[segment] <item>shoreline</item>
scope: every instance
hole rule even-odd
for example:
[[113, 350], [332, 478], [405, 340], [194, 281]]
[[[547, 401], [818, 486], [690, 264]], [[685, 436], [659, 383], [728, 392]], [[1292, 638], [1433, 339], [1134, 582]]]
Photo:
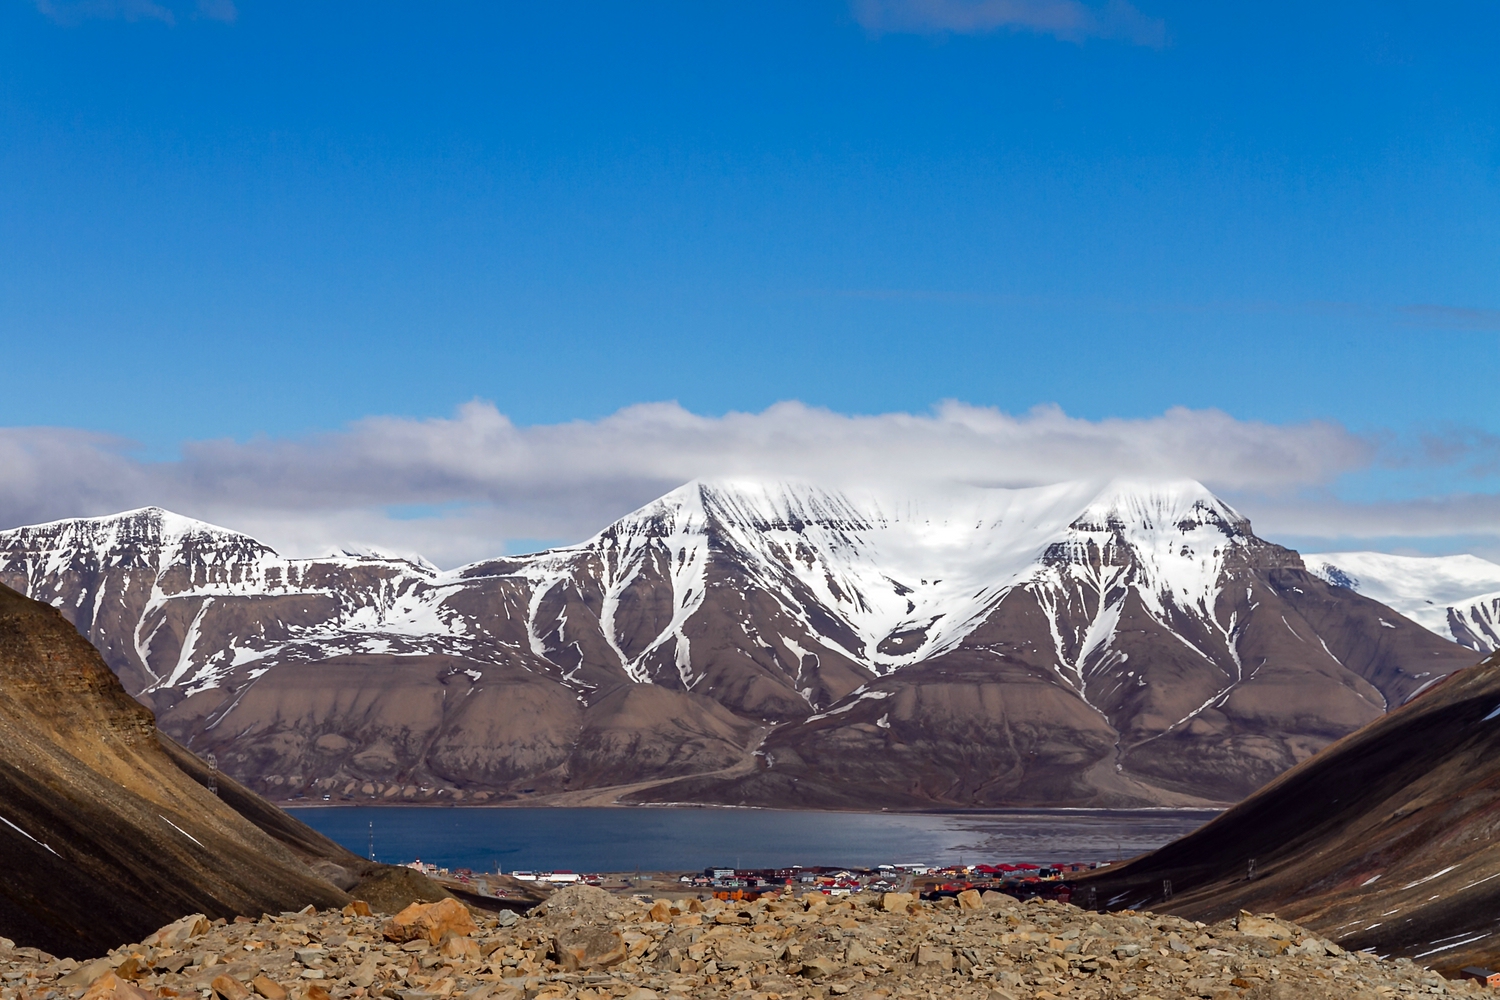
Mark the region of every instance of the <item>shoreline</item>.
[[284, 810], [374, 808], [378, 809], [491, 810], [510, 810], [527, 809], [560, 811], [617, 809], [624, 810], [725, 810], [829, 815], [978, 817], [1065, 813], [1079, 815], [1162, 815], [1199, 814], [1216, 817], [1234, 805], [1181, 807], [1167, 806], [1129, 807], [1027, 806], [967, 809], [877, 810], [778, 807], [689, 803], [615, 804], [568, 805], [539, 803], [535, 804], [498, 803], [464, 804], [449, 802], [302, 802], [292, 801], [272, 801], [277, 808]]

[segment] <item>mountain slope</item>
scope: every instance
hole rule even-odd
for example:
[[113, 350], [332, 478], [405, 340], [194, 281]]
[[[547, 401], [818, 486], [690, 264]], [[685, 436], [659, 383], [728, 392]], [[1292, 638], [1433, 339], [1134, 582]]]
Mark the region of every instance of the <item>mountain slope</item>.
[[1071, 483], [1027, 490], [961, 488], [919, 498], [840, 493], [798, 483], [693, 483], [667, 494], [577, 545], [438, 572], [423, 563], [365, 556], [286, 560], [247, 536], [153, 509], [0, 532], [0, 579], [58, 606], [102, 649], [131, 691], [157, 708], [163, 727], [268, 794], [483, 801], [629, 783], [637, 797], [854, 804], [1130, 803], [1232, 801], [1450, 670], [1472, 663], [1473, 655], [1362, 596], [1309, 575], [1296, 553], [1255, 537], [1247, 520], [1196, 483]]
[[1138, 489], [1108, 491], [1081, 513], [1023, 581], [1008, 589], [957, 647], [865, 685], [836, 707], [775, 731], [762, 745], [762, 769], [729, 783], [689, 779], [637, 797], [709, 798], [750, 803], [1033, 804], [1177, 804], [1238, 798], [1452, 670], [1472, 663], [1472, 654], [1442, 641], [1376, 603], [1307, 574], [1295, 553], [1255, 538], [1244, 519], [1199, 488], [1152, 492]]
[[[1500, 658], [1494, 654], [1482, 664], [1458, 674], [1292, 770], [1196, 832], [1130, 864], [1088, 880], [1111, 906], [1147, 906], [1209, 921], [1232, 915], [1237, 909], [1272, 910], [1335, 938], [1347, 947], [1407, 956], [1442, 969], [1493, 963], [1500, 954], [1500, 849], [1493, 836], [1500, 804]], [[1172, 881], [1172, 901], [1161, 901], [1162, 879]]]
[[58, 612], [0, 586], [0, 742], [0, 863], [7, 873], [0, 883], [0, 935], [60, 955], [93, 956], [193, 911], [225, 916], [340, 904], [348, 899], [325, 875], [352, 884], [364, 866], [353, 856], [283, 815], [282, 840], [261, 829], [204, 788], [160, 745], [150, 712], [129, 697], [99, 655]]
[[1469, 555], [1429, 557], [1400, 556], [1370, 552], [1339, 552], [1305, 556], [1308, 567], [1325, 581], [1351, 589], [1384, 603], [1437, 634], [1484, 654], [1500, 647], [1500, 565]]

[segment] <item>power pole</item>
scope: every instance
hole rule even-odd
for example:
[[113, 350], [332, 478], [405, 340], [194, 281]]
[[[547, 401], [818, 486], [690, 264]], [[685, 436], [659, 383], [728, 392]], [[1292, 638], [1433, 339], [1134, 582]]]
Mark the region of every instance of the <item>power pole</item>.
[[369, 860], [375, 861], [374, 837], [373, 830], [373, 820], [369, 821], [369, 833], [368, 848]]
[[208, 790], [215, 795], [218, 795], [217, 779], [218, 773], [218, 762], [215, 754], [210, 752], [205, 756], [205, 761], [209, 769], [208, 786]]

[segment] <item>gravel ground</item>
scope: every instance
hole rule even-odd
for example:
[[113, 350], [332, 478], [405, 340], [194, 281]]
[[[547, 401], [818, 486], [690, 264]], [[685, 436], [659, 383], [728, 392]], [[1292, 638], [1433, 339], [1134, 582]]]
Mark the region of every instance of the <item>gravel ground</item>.
[[835, 901], [821, 895], [764, 899], [753, 903], [625, 899], [580, 885], [563, 890], [529, 914], [472, 914], [454, 901], [414, 905], [394, 918], [371, 915], [363, 905], [217, 922], [193, 915], [92, 962], [63, 961], [0, 939], [0, 1000], [146, 1000], [181, 996], [194, 1000], [439, 1000], [583, 1000], [721, 997], [742, 1000], [842, 997], [974, 998], [978, 1000], [1208, 998], [1212, 1000], [1344, 1000], [1402, 995], [1488, 993], [1479, 984], [1447, 980], [1411, 962], [1351, 952], [1268, 914], [1208, 925], [1143, 912], [1099, 914], [1060, 904], [973, 893], [935, 904], [899, 894]]

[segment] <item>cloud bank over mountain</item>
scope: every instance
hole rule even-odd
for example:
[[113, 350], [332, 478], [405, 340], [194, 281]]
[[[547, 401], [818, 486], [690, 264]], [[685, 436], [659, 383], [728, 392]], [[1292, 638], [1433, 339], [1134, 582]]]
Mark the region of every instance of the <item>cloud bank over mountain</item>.
[[1262, 533], [1320, 537], [1500, 536], [1500, 507], [1491, 496], [1471, 494], [1360, 504], [1333, 498], [1339, 479], [1398, 462], [1472, 467], [1479, 442], [1397, 456], [1391, 442], [1318, 421], [1284, 425], [1238, 420], [1220, 411], [1175, 408], [1152, 418], [1085, 420], [1048, 406], [1020, 415], [950, 401], [922, 414], [847, 415], [788, 401], [759, 412], [701, 416], [672, 403], [637, 404], [598, 420], [518, 427], [490, 402], [474, 401], [443, 418], [369, 417], [336, 431], [291, 438], [189, 441], [172, 460], [154, 461], [135, 456], [130, 442], [79, 429], [0, 428], [0, 528], [155, 504], [251, 532], [290, 554], [319, 554], [344, 546], [422, 553], [445, 567], [543, 541], [580, 540], [631, 509], [691, 479], [748, 477], [805, 480], [836, 488], [891, 485], [909, 494], [955, 485], [1024, 486], [1079, 479], [1103, 481], [1117, 476], [1198, 479], [1240, 504]]

